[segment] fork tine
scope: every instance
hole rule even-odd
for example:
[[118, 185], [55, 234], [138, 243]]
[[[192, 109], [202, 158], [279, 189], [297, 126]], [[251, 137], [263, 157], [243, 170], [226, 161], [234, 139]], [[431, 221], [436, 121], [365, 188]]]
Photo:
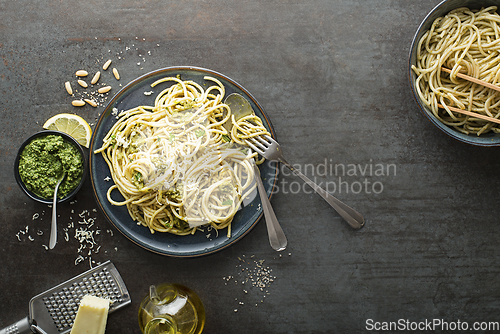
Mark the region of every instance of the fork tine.
[[265, 138], [271, 143], [277, 143], [271, 136], [267, 135], [266, 135], [261, 136]]
[[257, 144], [261, 145], [259, 143], [255, 141], [251, 141], [252, 138], [250, 138], [245, 140], [246, 142], [254, 151], [263, 156], [264, 155], [264, 151], [256, 146], [255, 147], [254, 143]]
[[258, 135], [257, 137], [252, 137], [245, 139], [248, 141], [252, 142], [254, 146], [256, 146], [263, 150], [265, 150], [267, 148], [266, 144], [267, 144], [266, 142], [261, 140]]
[[264, 149], [267, 149], [272, 143], [268, 138], [270, 137], [266, 135], [258, 135], [260, 136], [252, 137], [257, 140], [262, 144]]

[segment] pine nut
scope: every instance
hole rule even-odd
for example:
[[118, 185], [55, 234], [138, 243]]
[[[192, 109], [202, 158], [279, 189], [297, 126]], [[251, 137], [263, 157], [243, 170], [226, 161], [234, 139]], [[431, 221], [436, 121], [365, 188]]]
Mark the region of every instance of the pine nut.
[[110, 58], [103, 66], [103, 70], [107, 70], [111, 63], [112, 62]]
[[73, 102], [72, 100], [72, 105], [76, 107], [80, 107], [85, 105], [85, 102], [81, 100], [74, 100]]
[[68, 80], [66, 83], [65, 81], [65, 85], [66, 91], [67, 91], [69, 95], [73, 95], [73, 91], [71, 85], [71, 84]]
[[95, 101], [88, 99], [84, 99], [85, 102], [89, 104], [93, 107], [97, 107], [97, 103]]
[[85, 88], [89, 87], [88, 86], [88, 85], [85, 81], [81, 80], [78, 80], [78, 82], [80, 85], [81, 86]]
[[93, 85], [97, 83], [100, 77], [100, 71], [98, 71], [94, 76], [91, 81], [92, 86]]
[[102, 94], [106, 93], [110, 91], [112, 87], [110, 86], [106, 86], [98, 89], [98, 93]]
[[117, 69], [115, 68], [113, 68], [113, 73], [117, 81], [118, 80], [120, 79], [120, 76]]
[[88, 72], [84, 70], [78, 70], [75, 74], [75, 75], [80, 77], [84, 77], [88, 75]]

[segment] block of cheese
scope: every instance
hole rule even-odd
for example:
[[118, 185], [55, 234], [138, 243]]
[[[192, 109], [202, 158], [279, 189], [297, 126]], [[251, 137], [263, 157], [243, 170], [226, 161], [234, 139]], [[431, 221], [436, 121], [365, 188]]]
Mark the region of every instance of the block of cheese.
[[71, 332], [71, 334], [104, 334], [107, 321], [109, 306], [109, 300], [89, 295], [85, 295], [81, 300], [79, 307]]

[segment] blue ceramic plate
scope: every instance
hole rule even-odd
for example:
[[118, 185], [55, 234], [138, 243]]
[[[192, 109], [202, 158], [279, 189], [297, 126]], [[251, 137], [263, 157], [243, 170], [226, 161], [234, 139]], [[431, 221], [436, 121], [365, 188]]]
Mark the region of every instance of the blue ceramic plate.
[[[182, 80], [192, 80], [205, 87], [214, 84], [204, 80], [204, 76], [211, 76], [216, 78], [224, 84], [227, 96], [235, 91], [248, 99], [257, 115], [261, 118], [273, 137], [275, 137], [272, 125], [262, 108], [256, 100], [245, 88], [226, 76], [210, 70], [194, 67], [170, 67], [149, 73], [132, 81], [113, 97], [98, 121], [91, 140], [90, 151], [90, 175], [94, 193], [100, 207], [109, 221], [131, 241], [148, 250], [163, 255], [178, 257], [194, 257], [209, 254], [223, 249], [237, 242], [253, 228], [262, 216], [261, 202], [258, 195], [248, 203], [236, 214], [232, 223], [232, 230], [231, 237], [227, 239], [227, 230], [221, 230], [218, 234], [213, 230], [209, 232], [197, 231], [194, 235], [184, 236], [179, 236], [168, 233], [157, 233], [151, 234], [148, 228], [137, 224], [130, 216], [125, 206], [114, 206], [109, 203], [106, 196], [108, 188], [113, 185], [113, 180], [105, 181], [111, 177], [109, 169], [101, 154], [92, 154], [94, 150], [100, 148], [105, 136], [118, 119], [112, 114], [112, 109], [125, 110], [141, 105], [154, 105], [154, 100], [157, 94], [172, 83], [163, 83], [153, 88], [150, 85], [157, 80], [166, 77], [180, 75]], [[277, 180], [278, 169], [274, 163], [266, 161], [260, 168], [263, 182], [269, 197]], [[113, 191], [112, 197], [116, 200], [123, 200], [118, 191]], [[143, 94], [152, 91], [151, 95]]]

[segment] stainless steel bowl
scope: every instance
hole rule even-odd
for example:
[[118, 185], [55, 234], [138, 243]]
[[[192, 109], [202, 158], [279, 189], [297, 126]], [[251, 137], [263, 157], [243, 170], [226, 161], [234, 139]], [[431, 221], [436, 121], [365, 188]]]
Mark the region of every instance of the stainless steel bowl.
[[445, 0], [440, 3], [430, 11], [420, 24], [416, 32], [412, 41], [409, 56], [408, 69], [409, 83], [415, 99], [421, 111], [428, 120], [439, 129], [451, 137], [462, 142], [478, 146], [500, 146], [500, 134], [488, 133], [478, 136], [473, 134], [467, 135], [458, 131], [453, 128], [446, 125], [441, 122], [436, 118], [428, 107], [423, 104], [418, 95], [415, 86], [416, 76], [410, 67], [416, 64], [416, 59], [418, 43], [420, 39], [427, 30], [429, 30], [434, 20], [445, 15], [456, 8], [465, 7], [472, 9], [480, 9], [484, 7], [498, 6], [500, 11], [500, 0], [486, 0], [481, 1], [477, 0]]

